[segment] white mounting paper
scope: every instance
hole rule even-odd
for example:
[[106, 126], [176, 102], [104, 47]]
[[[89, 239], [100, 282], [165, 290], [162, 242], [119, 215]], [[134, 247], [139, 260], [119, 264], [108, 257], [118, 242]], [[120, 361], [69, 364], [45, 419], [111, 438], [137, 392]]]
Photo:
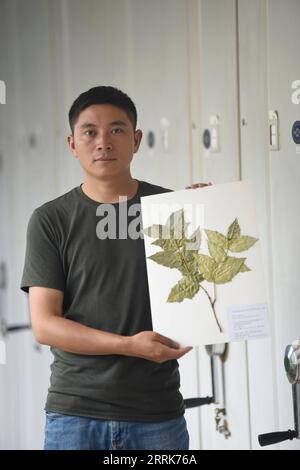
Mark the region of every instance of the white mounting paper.
[[[233, 339], [250, 339], [255, 336], [253, 332], [253, 322], [248, 321], [249, 329], [248, 335], [246, 325], [240, 338], [229, 326], [228, 313], [234, 305], [235, 310], [245, 311], [246, 318], [247, 307], [255, 304], [266, 305], [266, 292], [263, 271], [260, 240], [245, 252], [231, 254], [237, 257], [247, 257], [245, 262], [251, 271], [238, 273], [231, 281], [224, 284], [215, 284], [205, 281], [201, 283], [213, 299], [215, 286], [217, 299], [215, 305], [216, 314], [222, 327], [222, 334], [218, 328], [208, 298], [202, 289], [191, 299], [185, 299], [181, 302], [167, 302], [168, 296], [173, 286], [183, 277], [179, 270], [160, 265], [147, 257], [161, 250], [158, 246], [151, 244], [155, 239], [144, 235], [153, 326], [154, 330], [184, 345], [194, 346], [227, 342]], [[236, 182], [225, 184], [219, 184], [196, 189], [178, 191], [149, 196], [141, 198], [142, 215], [144, 228], [157, 224], [165, 224], [167, 218], [172, 212], [183, 208], [185, 212], [185, 221], [191, 222], [188, 231], [189, 237], [200, 225], [202, 238], [199, 252], [208, 255], [207, 238], [204, 229], [216, 231], [226, 235], [228, 227], [237, 218], [241, 229], [241, 235], [259, 238], [251, 186], [250, 182]], [[268, 333], [266, 325], [256, 337]]]

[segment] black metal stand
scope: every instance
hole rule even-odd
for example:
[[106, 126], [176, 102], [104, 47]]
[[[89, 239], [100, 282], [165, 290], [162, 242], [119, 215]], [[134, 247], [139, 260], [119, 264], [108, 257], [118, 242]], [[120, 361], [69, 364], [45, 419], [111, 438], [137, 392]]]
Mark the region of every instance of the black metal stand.
[[13, 325], [6, 327], [6, 332], [9, 333], [13, 332], [27, 329], [31, 329], [31, 325], [29, 324], [23, 324], [18, 325]]
[[184, 401], [185, 407], [186, 409], [207, 405], [214, 403], [214, 397], [210, 397], [209, 396], [205, 397], [193, 398], [185, 399]]
[[282, 442], [288, 440], [292, 440], [295, 438], [299, 439], [300, 437], [299, 431], [300, 427], [300, 371], [299, 348], [299, 344], [296, 344], [291, 344], [286, 347], [284, 362], [286, 373], [289, 381], [292, 385], [293, 404], [294, 420], [294, 425], [295, 429], [281, 432], [273, 432], [259, 435], [258, 439], [260, 446], [266, 446]]

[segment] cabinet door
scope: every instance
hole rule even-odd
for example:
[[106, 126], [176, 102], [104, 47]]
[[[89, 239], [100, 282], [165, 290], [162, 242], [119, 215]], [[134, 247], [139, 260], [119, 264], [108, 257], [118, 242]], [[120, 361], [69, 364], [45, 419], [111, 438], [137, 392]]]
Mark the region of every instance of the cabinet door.
[[[16, 1], [2, 1], [5, 24], [5, 40], [1, 41], [8, 49], [8, 58], [5, 65], [7, 76], [7, 101], [5, 105], [5, 127], [0, 129], [5, 142], [4, 157], [4, 172], [5, 224], [7, 228], [5, 235], [5, 241], [7, 264], [7, 287], [6, 318], [8, 324], [28, 324], [29, 320], [27, 296], [19, 288], [23, 269], [27, 224], [32, 211], [38, 206], [57, 195], [57, 189], [53, 87], [53, 72], [50, 42], [48, 1], [29, 0], [28, 2]], [[6, 367], [8, 376], [5, 387], [8, 392], [3, 411], [4, 421], [9, 423], [4, 438], [12, 448], [29, 449], [41, 448], [43, 443], [44, 405], [48, 385], [49, 369], [49, 353], [41, 348], [37, 348], [30, 331], [21, 331], [7, 336], [7, 362]], [[6, 54], [1, 49], [1, 55]]]
[[[183, 189], [191, 182], [191, 161], [192, 157], [191, 136], [191, 125], [189, 67], [188, 25], [191, 19], [187, 1], [177, 0], [152, 1], [142, 0], [132, 0], [130, 3], [132, 27], [129, 46], [131, 52], [129, 66], [130, 86], [136, 100], [139, 116], [139, 127], [143, 130], [144, 135], [139, 154], [135, 156], [132, 170], [136, 177], [174, 190]], [[181, 392], [185, 398], [199, 396], [197, 362], [197, 350], [195, 349], [179, 361], [181, 378]], [[199, 409], [188, 409], [185, 414], [190, 436], [190, 449], [200, 449], [199, 418]], [[154, 145], [151, 147], [151, 132], [154, 137]]]
[[[269, 310], [271, 325], [273, 325], [272, 270], [271, 256], [270, 207], [270, 194], [268, 158], [268, 108], [267, 85], [267, 10], [265, 1], [257, 0], [250, 3], [244, 0], [239, 0], [238, 5], [239, 44], [240, 114], [241, 156], [241, 170], [242, 178], [251, 181], [253, 185], [263, 258], [264, 272], [267, 290]], [[248, 361], [249, 393], [249, 406], [251, 421], [251, 432], [252, 448], [256, 449], [260, 447], [257, 438], [258, 434], [270, 431], [276, 427], [274, 394], [275, 390], [272, 373], [273, 361], [272, 349], [273, 339], [273, 328], [271, 328], [271, 336], [265, 339], [251, 341], [247, 343]]]
[[[204, 180], [219, 183], [233, 182], [240, 180], [239, 143], [239, 127], [238, 123], [239, 109], [238, 105], [237, 40], [237, 17], [236, 2], [232, 0], [201, 0], [200, 7], [201, 78], [200, 82], [201, 92], [201, 108], [202, 134], [206, 129], [211, 131], [218, 115], [218, 141], [217, 149], [202, 147], [202, 176]], [[213, 405], [201, 407], [201, 436], [203, 449], [250, 449], [249, 410], [248, 406], [247, 353], [245, 342], [230, 343], [228, 357], [224, 365], [224, 375], [227, 417], [231, 437], [227, 439], [223, 435], [216, 431], [215, 413], [217, 406]], [[201, 396], [211, 395], [211, 375], [209, 359], [204, 348], [199, 348], [199, 377]]]
[[[243, 179], [250, 179], [254, 184], [257, 213], [262, 244], [271, 326], [271, 335], [268, 339], [250, 342], [247, 346], [249, 375], [249, 405], [251, 420], [252, 448], [260, 448], [256, 436], [263, 433], [291, 429], [293, 425], [292, 392], [291, 387], [286, 378], [283, 363], [283, 356], [286, 345], [299, 338], [300, 324], [299, 316], [300, 302], [296, 294], [298, 282], [298, 267], [300, 260], [299, 238], [300, 234], [299, 212], [300, 206], [300, 179], [299, 148], [293, 140], [292, 133], [293, 123], [299, 119], [299, 105], [292, 102], [292, 83], [300, 78], [300, 68], [298, 58], [300, 2], [291, 0], [284, 3], [279, 0], [250, 2], [239, 0], [238, 5], [239, 37], [240, 117], [241, 149], [241, 171]], [[270, 149], [270, 132], [269, 111], [277, 111], [279, 119], [277, 139], [279, 144], [278, 149]], [[281, 449], [300, 448], [297, 440], [280, 444]], [[279, 446], [269, 446], [270, 450]]]

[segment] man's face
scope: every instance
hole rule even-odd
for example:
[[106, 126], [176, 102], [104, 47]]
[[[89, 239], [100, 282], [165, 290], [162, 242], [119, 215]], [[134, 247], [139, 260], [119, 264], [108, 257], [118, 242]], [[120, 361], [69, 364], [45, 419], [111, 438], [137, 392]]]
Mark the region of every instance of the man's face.
[[68, 135], [68, 143], [71, 151], [76, 158], [78, 158], [84, 171], [84, 173], [97, 179], [110, 179], [121, 175], [130, 173], [130, 164], [133, 158], [133, 154], [137, 152], [142, 138], [142, 132], [139, 130], [134, 131], [133, 126], [125, 111], [115, 106], [108, 104], [97, 104], [88, 107], [81, 112], [74, 127], [74, 135]]

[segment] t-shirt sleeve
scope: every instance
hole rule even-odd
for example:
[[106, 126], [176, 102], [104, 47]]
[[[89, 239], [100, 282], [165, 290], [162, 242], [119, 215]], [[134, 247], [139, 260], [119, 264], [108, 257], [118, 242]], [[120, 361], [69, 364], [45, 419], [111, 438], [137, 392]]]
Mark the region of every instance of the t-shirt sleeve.
[[36, 209], [31, 216], [28, 224], [27, 233], [26, 250], [24, 268], [20, 287], [23, 291], [28, 292], [30, 286], [36, 286], [53, 288], [64, 291], [65, 287], [65, 277], [63, 269], [62, 260], [59, 251], [58, 242], [55, 233], [53, 225], [50, 220]]

